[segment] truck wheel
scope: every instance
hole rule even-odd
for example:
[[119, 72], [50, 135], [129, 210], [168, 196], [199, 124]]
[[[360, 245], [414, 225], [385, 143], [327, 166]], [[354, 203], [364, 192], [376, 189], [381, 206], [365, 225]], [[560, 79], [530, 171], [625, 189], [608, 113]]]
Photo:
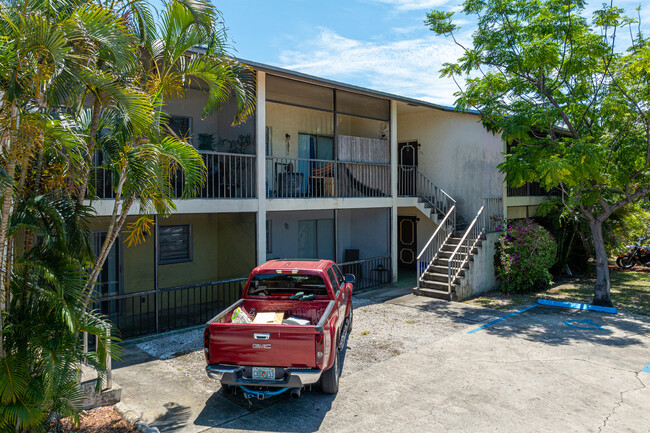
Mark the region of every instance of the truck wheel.
[[337, 347], [334, 358], [334, 364], [327, 370], [323, 374], [321, 378], [321, 385], [323, 393], [328, 394], [333, 394], [337, 393], [339, 386], [339, 351]]

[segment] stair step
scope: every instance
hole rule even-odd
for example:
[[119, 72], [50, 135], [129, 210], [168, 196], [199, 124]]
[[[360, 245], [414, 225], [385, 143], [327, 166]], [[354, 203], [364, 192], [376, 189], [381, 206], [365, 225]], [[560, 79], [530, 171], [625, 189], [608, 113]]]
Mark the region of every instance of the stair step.
[[[446, 264], [444, 265], [445, 266], [434, 263], [434, 264], [429, 266], [426, 272], [439, 274], [443, 274], [446, 276], [448, 272], [448, 268]], [[465, 271], [468, 267], [468, 266], [467, 262], [466, 264], [460, 272], [459, 275], [464, 277]]]
[[426, 281], [433, 281], [442, 282], [446, 283], [448, 281], [448, 277], [447, 273], [431, 272], [428, 271], [421, 275], [421, 280]]
[[[420, 288], [424, 288], [442, 291], [448, 291], [448, 284], [445, 280], [445, 282], [426, 280], [420, 279], [419, 284]], [[454, 283], [451, 288], [455, 287]]]
[[449, 301], [457, 299], [455, 292], [450, 292], [446, 290], [445, 291], [425, 288], [419, 288], [421, 289], [413, 288], [413, 294], [420, 295]]

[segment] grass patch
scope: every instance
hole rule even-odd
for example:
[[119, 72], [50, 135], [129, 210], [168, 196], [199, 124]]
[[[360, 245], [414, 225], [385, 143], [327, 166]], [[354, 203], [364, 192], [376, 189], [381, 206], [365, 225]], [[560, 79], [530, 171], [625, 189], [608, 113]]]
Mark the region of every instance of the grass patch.
[[[546, 291], [526, 294], [508, 294], [498, 291], [489, 292], [465, 302], [471, 304], [499, 310], [513, 310], [523, 305], [535, 303], [538, 298], [569, 302], [592, 303], [595, 280], [591, 278], [573, 278], [559, 281]], [[641, 271], [624, 271], [610, 267], [611, 291], [612, 300], [615, 306], [622, 310], [638, 314], [650, 316], [650, 273]]]

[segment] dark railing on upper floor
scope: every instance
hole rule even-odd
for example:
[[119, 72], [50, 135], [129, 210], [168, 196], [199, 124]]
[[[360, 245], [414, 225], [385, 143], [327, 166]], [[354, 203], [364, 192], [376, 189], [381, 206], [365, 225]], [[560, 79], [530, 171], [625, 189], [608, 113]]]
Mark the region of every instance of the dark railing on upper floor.
[[390, 197], [390, 165], [381, 163], [355, 162], [349, 162], [315, 159], [279, 157], [267, 157], [266, 169], [267, 175], [267, 198], [314, 198], [337, 197]]
[[545, 188], [543, 188], [539, 182], [529, 182], [519, 187], [515, 187], [507, 186], [507, 196], [510, 197], [547, 196], [550, 194]]
[[[255, 155], [200, 151], [200, 153], [206, 167], [206, 182], [195, 198], [256, 198], [256, 159]], [[113, 176], [111, 171], [100, 167], [94, 170], [93, 180], [96, 196], [102, 199], [115, 199], [115, 194], [113, 187]], [[179, 197], [183, 194], [184, 180], [180, 174], [172, 179], [172, 186], [175, 197]]]

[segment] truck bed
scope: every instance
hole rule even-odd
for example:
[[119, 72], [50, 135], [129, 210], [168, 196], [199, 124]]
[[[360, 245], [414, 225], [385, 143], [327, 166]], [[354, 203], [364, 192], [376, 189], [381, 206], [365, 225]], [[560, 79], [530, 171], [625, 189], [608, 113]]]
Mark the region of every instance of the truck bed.
[[[333, 307], [334, 301], [326, 300], [301, 301], [297, 300], [267, 300], [243, 299], [218, 316], [209, 323], [209, 364], [244, 365], [248, 366], [316, 368], [315, 349], [315, 336], [319, 323], [329, 308]], [[311, 324], [305, 325], [273, 324], [253, 324], [231, 323], [232, 313], [238, 306], [243, 309], [252, 317], [259, 312], [284, 312], [285, 319], [292, 316], [309, 320]], [[292, 360], [288, 365], [287, 359]]]

